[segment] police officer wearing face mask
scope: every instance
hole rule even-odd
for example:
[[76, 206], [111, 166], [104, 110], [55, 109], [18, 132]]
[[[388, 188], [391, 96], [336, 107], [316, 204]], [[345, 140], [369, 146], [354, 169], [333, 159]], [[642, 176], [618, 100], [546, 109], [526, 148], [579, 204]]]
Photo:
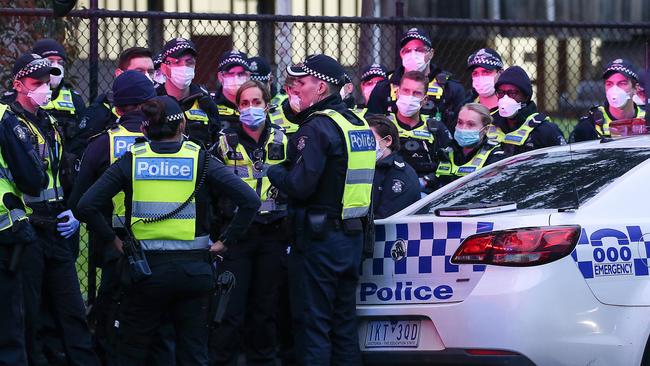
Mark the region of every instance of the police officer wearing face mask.
[[373, 203], [374, 219], [380, 219], [385, 218], [398, 212], [420, 199], [420, 184], [416, 171], [399, 155], [400, 145], [398, 131], [394, 124], [386, 116], [376, 115], [369, 115], [366, 119], [375, 137], [376, 142], [376, 164], [373, 185]]
[[422, 108], [423, 113], [443, 122], [453, 134], [453, 123], [460, 108], [464, 103], [466, 96], [463, 86], [457, 81], [452, 79], [450, 74], [431, 62], [434, 55], [431, 41], [424, 31], [417, 28], [412, 28], [406, 32], [400, 42], [400, 53], [402, 64], [389, 78], [389, 82], [380, 82], [373, 91], [368, 102], [368, 112], [375, 114], [384, 114], [389, 110], [395, 112], [395, 102], [397, 98], [397, 88], [404, 73], [411, 71], [418, 71], [424, 73], [427, 79], [426, 96]]
[[288, 68], [287, 72], [296, 78], [291, 92], [298, 100], [300, 126], [288, 146], [287, 163], [270, 166], [267, 174], [272, 185], [289, 196], [289, 218], [293, 236], [289, 262], [289, 273], [297, 359], [300, 365], [361, 365], [356, 323], [355, 294], [358, 281], [364, 235], [369, 213], [376, 152], [375, 139], [365, 121], [346, 108], [340, 97], [340, 89], [345, 82], [345, 70], [337, 61], [326, 55], [310, 55], [303, 63]]
[[[102, 212], [105, 204], [121, 191], [125, 192], [126, 224], [140, 245], [150, 268], [150, 274], [130, 271], [147, 277], [139, 280], [133, 277], [125, 290], [119, 317], [119, 336], [117, 340], [117, 356], [121, 366], [145, 365], [147, 358], [153, 351], [154, 336], [164, 320], [169, 316], [175, 328], [176, 360], [166, 360], [165, 364], [194, 365], [208, 365], [208, 305], [214, 282], [213, 269], [209, 252], [221, 253], [245, 232], [261, 203], [253, 190], [215, 158], [192, 142], [185, 140], [182, 133], [186, 123], [183, 111], [172, 97], [159, 96], [139, 106], [145, 118], [142, 122], [142, 129], [148, 141], [138, 142], [109, 168], [79, 201], [78, 209], [87, 220], [90, 229], [99, 233], [104, 243], [110, 243], [119, 251], [125, 251], [125, 245], [106, 221]], [[229, 196], [237, 206], [237, 211], [230, 224], [220, 235], [214, 229], [214, 216], [210, 215], [211, 206], [219, 195]]]
[[[110, 125], [114, 124], [116, 120], [119, 116], [113, 105], [113, 96], [111, 90], [101, 94], [90, 104], [80, 122], [81, 134], [81, 138], [85, 141], [94, 136], [106, 130]], [[131, 70], [139, 72], [151, 78], [154, 76], [154, 68], [152, 58], [152, 54], [149, 49], [141, 47], [131, 47], [122, 51], [118, 57], [118, 63], [114, 73], [114, 77], [119, 76], [123, 72]]]
[[360, 79], [361, 80], [360, 87], [361, 93], [363, 97], [363, 103], [357, 105], [354, 112], [364, 115], [368, 111], [367, 106], [371, 93], [379, 82], [386, 81], [388, 80], [387, 71], [381, 64], [372, 64], [363, 69]]
[[[228, 365], [236, 363], [239, 347], [243, 342], [248, 364], [275, 365], [276, 351], [275, 321], [281, 270], [280, 266], [283, 253], [286, 249], [288, 238], [286, 234], [286, 197], [271, 185], [266, 174], [268, 167], [286, 161], [287, 138], [280, 127], [269, 122], [267, 114], [270, 97], [267, 87], [258, 81], [249, 80], [239, 88], [236, 96], [241, 124], [229, 127], [223, 131], [219, 144], [219, 156], [226, 166], [247, 183], [260, 197], [262, 204], [254, 221], [243, 239], [225, 255], [221, 270], [232, 272], [237, 280], [236, 286], [232, 291], [223, 321], [213, 333], [211, 339], [211, 361], [213, 365]], [[230, 209], [222, 216], [231, 218], [234, 214], [233, 204], [227, 205]]]
[[402, 77], [397, 93], [396, 112], [389, 115], [389, 119], [395, 123], [400, 137], [400, 153], [408, 164], [414, 168], [420, 178], [421, 187], [424, 192], [428, 193], [435, 189], [434, 181], [438, 158], [438, 152], [451, 144], [452, 136], [444, 124], [436, 119], [428, 118], [422, 114], [421, 109], [424, 102], [427, 78], [420, 72], [414, 71], [405, 73]]
[[623, 59], [616, 59], [607, 65], [603, 74], [607, 100], [604, 105], [595, 107], [590, 110], [589, 114], [581, 118], [571, 135], [573, 141], [577, 142], [597, 139], [605, 137], [611, 137], [610, 128], [610, 122], [618, 120], [636, 118], [645, 118], [645, 111], [635, 103], [633, 98], [636, 94], [638, 89], [638, 74], [635, 67], [629, 60]]
[[161, 53], [162, 62], [160, 66], [161, 71], [166, 81], [156, 89], [158, 95], [167, 95], [174, 98], [179, 104], [184, 113], [187, 122], [185, 133], [193, 141], [209, 149], [217, 140], [220, 128], [219, 113], [207, 90], [193, 82], [195, 75], [196, 58], [198, 54], [192, 41], [182, 38], [175, 38], [165, 44]]
[[221, 121], [221, 128], [224, 129], [232, 125], [239, 123], [239, 111], [235, 100], [237, 92], [240, 86], [250, 78], [250, 65], [246, 54], [236, 50], [224, 52], [219, 60], [217, 76], [220, 86], [219, 91], [212, 96], [219, 110]]
[[437, 182], [441, 187], [458, 178], [474, 172], [484, 167], [509, 156], [503, 150], [499, 142], [487, 139], [487, 130], [493, 120], [490, 112], [484, 105], [477, 103], [469, 103], [462, 107], [459, 114], [454, 135], [454, 140], [450, 148], [446, 150], [446, 159], [441, 159], [436, 172]]
[[494, 50], [490, 48], [483, 48], [470, 55], [467, 61], [468, 69], [471, 73], [472, 81], [472, 92], [468, 101], [479, 103], [487, 107], [493, 116], [498, 114], [498, 98], [496, 94], [495, 83], [499, 76], [503, 70], [503, 62], [500, 55]]
[[[268, 107], [268, 112], [271, 123], [281, 127], [286, 134], [291, 134], [298, 130], [298, 125], [290, 121], [288, 115], [294, 116], [292, 112], [285, 113], [282, 105], [288, 98], [285, 88], [278, 94], [273, 78], [270, 65], [268, 63], [263, 57], [252, 57], [248, 59], [251, 72], [250, 76], [250, 80], [259, 81], [271, 92], [272, 98]], [[290, 110], [288, 102], [284, 106]]]
[[567, 144], [558, 126], [543, 114], [538, 112], [536, 105], [531, 99], [533, 91], [530, 79], [524, 70], [518, 66], [511, 66], [502, 73], [495, 85], [498, 98], [499, 115], [494, 117], [494, 123], [488, 127], [488, 138], [501, 142], [503, 150], [508, 154], [512, 155], [540, 148]]
[[41, 191], [24, 195], [24, 200], [32, 213], [30, 220], [37, 236], [32, 243], [25, 248], [23, 267], [26, 330], [25, 335], [29, 363], [34, 365], [49, 364], [44, 354], [41, 333], [41, 306], [47, 303], [47, 311], [52, 314], [59, 325], [61, 340], [69, 365], [94, 365], [99, 364], [93, 352], [77, 275], [72, 247], [78, 237], [79, 223], [66, 203], [60, 179], [61, 163], [63, 148], [63, 136], [55, 119], [41, 108], [51, 101], [49, 75], [60, 75], [60, 69], [53, 67], [50, 61], [35, 54], [24, 54], [17, 59], [13, 69], [14, 78], [13, 88], [16, 92], [16, 101], [9, 106], [20, 122], [20, 130], [33, 145], [39, 156], [47, 175], [47, 184]]

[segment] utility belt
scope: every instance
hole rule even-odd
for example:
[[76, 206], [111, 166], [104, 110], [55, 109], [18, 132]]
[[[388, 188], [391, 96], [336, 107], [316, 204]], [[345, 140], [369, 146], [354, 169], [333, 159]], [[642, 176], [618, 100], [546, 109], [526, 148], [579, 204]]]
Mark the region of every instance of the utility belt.
[[346, 235], [350, 236], [359, 234], [364, 232], [364, 226], [362, 218], [356, 218], [344, 220], [337, 216], [334, 216], [325, 212], [308, 212], [304, 209], [298, 209], [289, 216], [289, 227], [293, 228], [290, 240], [293, 248], [299, 251], [304, 250], [307, 240], [324, 240], [328, 231], [333, 231], [342, 232]]
[[158, 251], [152, 250], [154, 251], [145, 251], [147, 260], [150, 266], [154, 266], [164, 264], [182, 261], [193, 262], [211, 262], [211, 253], [207, 250], [200, 250]]
[[288, 230], [287, 222], [286, 218], [282, 217], [275, 221], [270, 223], [254, 223], [250, 225], [248, 229], [242, 238], [244, 240], [249, 239], [286, 239]]
[[58, 234], [57, 227], [57, 223], [61, 222], [65, 222], [66, 218], [60, 219], [56, 218], [61, 212], [66, 211], [62, 201], [57, 202], [40, 202], [27, 204], [33, 210], [33, 214], [30, 216], [29, 221], [33, 227], [43, 232]]

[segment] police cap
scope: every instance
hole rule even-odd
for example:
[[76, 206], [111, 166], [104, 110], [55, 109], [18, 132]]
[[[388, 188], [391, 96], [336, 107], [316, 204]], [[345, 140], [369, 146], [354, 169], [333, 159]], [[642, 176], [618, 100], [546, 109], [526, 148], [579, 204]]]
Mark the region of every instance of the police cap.
[[187, 39], [178, 37], [180, 38], [175, 38], [169, 41], [165, 44], [161, 53], [161, 61], [163, 62], [169, 57], [178, 58], [182, 56], [187, 53], [191, 53], [195, 57], [197, 54], [196, 48], [193, 42]]
[[39, 55], [44, 58], [51, 56], [58, 56], [67, 61], [67, 56], [64, 47], [58, 42], [52, 39], [41, 39], [34, 43], [32, 48], [32, 52]]
[[268, 62], [262, 57], [256, 56], [257, 57], [252, 57], [247, 60], [249, 64], [251, 73], [250, 79], [262, 82], [269, 82], [271, 75], [271, 68]]
[[234, 66], [241, 66], [247, 71], [251, 71], [250, 66], [248, 59], [247, 54], [236, 50], [232, 50], [226, 52], [222, 54], [219, 60], [218, 67], [218, 71], [227, 71]]
[[469, 56], [467, 62], [467, 67], [469, 71], [477, 67], [480, 67], [491, 70], [499, 70], [503, 68], [503, 62], [500, 55], [494, 50], [490, 48], [481, 48]]
[[337, 86], [343, 86], [346, 82], [346, 72], [339, 62], [329, 56], [322, 54], [315, 54], [307, 57], [305, 61], [299, 64], [287, 67], [287, 73], [291, 76], [298, 77], [302, 77], [310, 75], [316, 78]]
[[425, 32], [417, 28], [410, 28], [404, 35], [400, 41], [400, 48], [404, 47], [409, 41], [416, 39], [421, 41], [425, 43], [428, 47], [432, 47], [432, 43], [430, 39]]
[[23, 77], [39, 78], [48, 75], [54, 75], [56, 76], [61, 75], [61, 70], [53, 66], [49, 60], [38, 55], [38, 54], [27, 53], [20, 56], [16, 61], [13, 68], [13, 75], [15, 80], [25, 78]]
[[387, 72], [385, 68], [381, 65], [379, 64], [372, 64], [363, 69], [361, 76], [361, 81], [365, 81], [375, 77], [381, 77], [385, 79], [387, 78]]
[[619, 73], [631, 79], [638, 80], [638, 76], [637, 69], [631, 61], [627, 59], [615, 59], [608, 64], [605, 69], [603, 73], [603, 79], [608, 79], [613, 73]]

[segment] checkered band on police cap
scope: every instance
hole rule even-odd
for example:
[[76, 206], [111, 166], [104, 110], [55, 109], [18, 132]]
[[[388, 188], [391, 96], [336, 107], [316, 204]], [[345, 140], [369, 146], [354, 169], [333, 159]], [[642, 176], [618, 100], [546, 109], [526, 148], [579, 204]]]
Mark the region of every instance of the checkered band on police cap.
[[189, 40], [182, 38], [176, 38], [166, 43], [162, 52], [161, 53], [161, 60], [164, 61], [170, 56], [180, 51], [186, 50], [190, 50], [195, 54], [197, 53], [195, 48], [193, 44]]
[[221, 59], [218, 65], [218, 69], [221, 70], [226, 66], [233, 64], [239, 65], [243, 67], [249, 72], [251, 68], [247, 59], [247, 55], [241, 52], [236, 50], [232, 50], [227, 52], [223, 54]]
[[175, 122], [183, 119], [183, 113], [178, 113], [174, 114], [166, 116], [166, 121], [169, 122]]
[[346, 83], [346, 75], [345, 71], [338, 61], [328, 56], [322, 54], [310, 55], [303, 63], [292, 66], [288, 66], [287, 69], [288, 74], [292, 76], [301, 77], [309, 75], [334, 85], [341, 86]]
[[636, 68], [632, 62], [626, 59], [615, 59], [607, 65], [603, 74], [603, 79], [606, 79], [614, 73], [620, 73], [626, 76], [635, 80], [639, 79]]
[[372, 64], [365, 70], [361, 76], [361, 81], [374, 77], [378, 77], [387, 78], [387, 74], [384, 68], [379, 64]]
[[19, 65], [15, 65], [21, 68], [15, 72], [14, 79], [17, 80], [31, 75], [36, 73], [40, 70], [47, 69], [49, 74], [60, 75], [60, 70], [57, 68], [53, 68], [51, 62], [47, 59], [40, 56], [36, 54], [25, 54], [17, 60], [17, 64], [21, 62], [26, 62], [25, 66]]
[[504, 65], [500, 56], [497, 52], [488, 48], [484, 48], [477, 51], [468, 57], [467, 63], [469, 68], [478, 67], [482, 67], [490, 69], [502, 69]]
[[432, 43], [428, 36], [422, 31], [420, 29], [416, 28], [410, 28], [403, 37], [400, 42], [401, 47], [402, 47], [411, 40], [416, 39], [420, 40], [425, 43], [428, 47], [432, 47]]

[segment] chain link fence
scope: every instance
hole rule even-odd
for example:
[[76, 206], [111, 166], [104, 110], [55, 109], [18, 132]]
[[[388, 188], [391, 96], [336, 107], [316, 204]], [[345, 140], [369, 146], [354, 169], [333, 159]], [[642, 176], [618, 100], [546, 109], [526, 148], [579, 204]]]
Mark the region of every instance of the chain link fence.
[[[217, 89], [216, 66], [222, 51], [237, 49], [251, 56], [263, 56], [271, 63], [278, 89], [283, 83], [285, 66], [302, 61], [309, 54], [324, 53], [337, 58], [346, 68], [354, 83], [358, 86], [360, 70], [371, 63], [381, 63], [390, 70], [397, 65], [399, 40], [404, 32], [413, 27], [424, 29], [431, 37], [435, 50], [434, 62], [449, 72], [470, 91], [472, 79], [466, 69], [467, 58], [475, 49], [492, 47], [501, 54], [506, 66], [519, 65], [527, 71], [534, 84], [534, 98], [540, 110], [553, 118], [567, 137], [580, 115], [593, 105], [605, 101], [604, 86], [601, 77], [603, 66], [613, 59], [628, 58], [640, 68], [647, 67], [647, 43], [650, 38], [650, 23], [594, 23], [497, 21], [454, 19], [327, 17], [139, 12], [95, 10], [74, 11], [64, 21], [54, 19], [48, 10], [0, 8], [0, 43], [0, 81], [5, 88], [10, 84], [12, 63], [16, 56], [30, 48], [32, 42], [39, 37], [51, 37], [59, 40], [67, 47], [72, 59], [68, 64], [67, 77], [87, 101], [110, 88], [119, 52], [131, 46], [145, 46], [158, 53], [166, 40], [177, 37], [192, 39], [198, 47], [196, 81], [211, 90]], [[87, 238], [84, 234], [79, 266], [82, 288], [88, 289]], [[358, 87], [354, 94], [360, 98]]]

